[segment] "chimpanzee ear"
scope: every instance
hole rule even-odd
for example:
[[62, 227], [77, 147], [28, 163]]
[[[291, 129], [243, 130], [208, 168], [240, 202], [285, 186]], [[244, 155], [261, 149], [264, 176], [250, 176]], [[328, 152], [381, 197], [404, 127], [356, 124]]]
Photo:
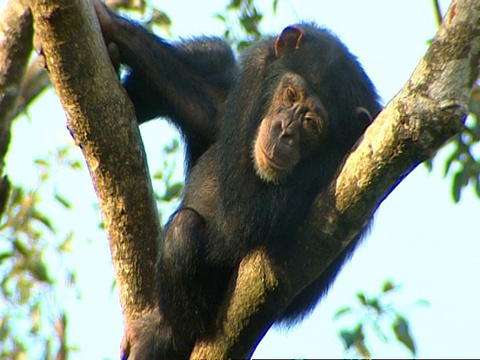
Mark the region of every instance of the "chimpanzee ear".
[[304, 40], [304, 32], [303, 28], [297, 25], [293, 25], [285, 28], [276, 40], [275, 45], [275, 54], [277, 58], [283, 56], [286, 52], [298, 50], [301, 46]]
[[371, 123], [373, 119], [371, 114], [370, 113], [366, 108], [362, 107], [356, 107], [354, 110], [355, 115], [360, 126], [364, 129], [366, 129]]

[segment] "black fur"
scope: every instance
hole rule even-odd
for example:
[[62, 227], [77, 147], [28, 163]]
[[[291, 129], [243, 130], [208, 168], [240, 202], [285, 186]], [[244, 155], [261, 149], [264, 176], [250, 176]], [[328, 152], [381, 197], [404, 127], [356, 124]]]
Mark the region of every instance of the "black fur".
[[[272, 253], [287, 251], [309, 211], [315, 195], [332, 181], [344, 158], [364, 132], [365, 126], [359, 119], [356, 109], [361, 108], [374, 117], [381, 110], [374, 87], [355, 58], [337, 38], [329, 32], [312, 24], [299, 24], [292, 29], [301, 29], [301, 35], [294, 33], [293, 44], [289, 34], [266, 38], [244, 52], [237, 65], [229, 47], [219, 39], [203, 38], [170, 45], [139, 26], [110, 14], [112, 23], [117, 30], [112, 34], [101, 20], [106, 38], [118, 44], [121, 61], [131, 68], [124, 85], [134, 104], [140, 123], [161, 115], [167, 116], [183, 132], [188, 148], [189, 169], [184, 199], [168, 225], [164, 242], [160, 246], [157, 268], [159, 303], [162, 325], [146, 335], [157, 339], [155, 357], [172, 350], [167, 357], [187, 357], [198, 338], [207, 337], [215, 325], [216, 315], [227, 289], [229, 281], [246, 252], [263, 245]], [[318, 148], [300, 161], [283, 182], [266, 182], [256, 174], [252, 159], [253, 142], [281, 78], [288, 73], [299, 75], [306, 83], [309, 92], [320, 100], [327, 115], [323, 119], [328, 133]], [[337, 258], [323, 274], [296, 297], [276, 322], [291, 324], [301, 319], [310, 312], [332, 282], [344, 262], [357, 244], [358, 238]], [[151, 358], [153, 350], [149, 349], [137, 358]]]

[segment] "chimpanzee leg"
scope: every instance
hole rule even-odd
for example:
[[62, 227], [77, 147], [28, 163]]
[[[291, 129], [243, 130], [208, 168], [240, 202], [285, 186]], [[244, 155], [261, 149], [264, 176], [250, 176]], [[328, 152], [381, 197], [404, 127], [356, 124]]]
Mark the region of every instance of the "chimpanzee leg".
[[213, 268], [205, 262], [207, 243], [205, 223], [202, 217], [192, 209], [181, 209], [174, 216], [167, 228], [164, 244], [161, 248], [157, 265], [157, 272], [159, 288], [159, 306], [163, 319], [172, 329], [174, 342], [180, 352], [188, 354], [196, 339], [206, 333], [211, 328], [226, 286], [228, 272]]

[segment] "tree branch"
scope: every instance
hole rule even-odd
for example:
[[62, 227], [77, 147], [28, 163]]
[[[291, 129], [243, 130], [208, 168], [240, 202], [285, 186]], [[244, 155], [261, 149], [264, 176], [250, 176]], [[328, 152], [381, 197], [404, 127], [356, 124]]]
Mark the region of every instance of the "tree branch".
[[159, 219], [145, 156], [132, 106], [117, 79], [105, 48], [97, 19], [91, 2], [80, 0], [31, 0], [30, 4], [34, 17], [36, 34], [40, 40], [52, 82], [66, 112], [68, 126], [76, 142], [82, 149], [97, 193], [104, 222], [108, 235], [126, 323], [155, 306], [156, 300], [154, 269], [160, 232]]
[[21, 84], [23, 80], [32, 46], [33, 31], [31, 14], [26, 1], [20, 0], [10, 0], [0, 19], [0, 175], [3, 171], [4, 163], [4, 158], [7, 151], [10, 140], [10, 129], [20, 93]]
[[223, 325], [210, 340], [197, 344], [191, 358], [206, 358], [245, 357], [250, 356], [276, 316], [283, 310], [291, 299], [322, 273], [332, 261], [360, 232], [368, 223], [380, 204], [405, 176], [421, 162], [433, 155], [445, 141], [461, 130], [467, 113], [467, 103], [472, 86], [477, 77], [480, 54], [480, 4], [475, 0], [459, 0], [453, 2], [435, 39], [405, 87], [388, 105], [369, 128], [359, 146], [349, 157], [335, 182], [329, 188], [318, 195], [311, 213], [302, 229], [295, 245], [283, 258], [272, 260], [265, 252], [257, 251], [243, 260], [231, 295], [221, 315]]
[[[31, 14], [26, 1], [20, 0], [10, 0], [0, 19], [0, 175], [4, 174], [5, 158], [10, 141], [11, 124], [17, 107], [22, 80], [24, 76], [32, 46], [33, 31]], [[7, 203], [10, 190], [10, 183], [7, 177], [3, 176], [0, 180], [0, 216], [3, 212]]]
[[[11, 117], [13, 119], [27, 109], [31, 102], [32, 102], [46, 89], [51, 85], [48, 73], [46, 72], [41, 60], [40, 62], [38, 57], [31, 64], [28, 68], [21, 86], [21, 91], [18, 100], [18, 104], [14, 113]], [[143, 10], [144, 6], [142, 0], [107, 0], [106, 3], [111, 9], [116, 9], [122, 6], [131, 9], [139, 9]], [[21, 0], [24, 4], [25, 8], [30, 12], [26, 0]], [[11, 3], [20, 1], [18, 0], [11, 0]], [[30, 29], [33, 33], [33, 28]], [[21, 21], [21, 17], [18, 19]]]
[[15, 112], [12, 117], [13, 119], [17, 116], [24, 112], [33, 101], [46, 89], [51, 85], [50, 81], [49, 76], [43, 65], [40, 57], [34, 60], [28, 68], [21, 86], [21, 90], [20, 95], [18, 101], [18, 105]]

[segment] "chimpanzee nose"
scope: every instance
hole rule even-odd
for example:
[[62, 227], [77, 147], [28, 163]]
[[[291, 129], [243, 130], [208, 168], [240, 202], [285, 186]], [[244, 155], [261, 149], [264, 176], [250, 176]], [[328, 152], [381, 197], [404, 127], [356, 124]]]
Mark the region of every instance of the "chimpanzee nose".
[[295, 144], [298, 139], [299, 135], [298, 125], [300, 124], [296, 121], [294, 117], [289, 117], [281, 121], [280, 128], [280, 141], [284, 143], [289, 146], [295, 146]]
[[300, 123], [299, 119], [300, 120], [303, 115], [305, 111], [301, 106], [296, 106], [290, 114], [281, 121], [281, 136], [285, 136], [290, 137], [295, 135], [298, 131], [298, 126]]

